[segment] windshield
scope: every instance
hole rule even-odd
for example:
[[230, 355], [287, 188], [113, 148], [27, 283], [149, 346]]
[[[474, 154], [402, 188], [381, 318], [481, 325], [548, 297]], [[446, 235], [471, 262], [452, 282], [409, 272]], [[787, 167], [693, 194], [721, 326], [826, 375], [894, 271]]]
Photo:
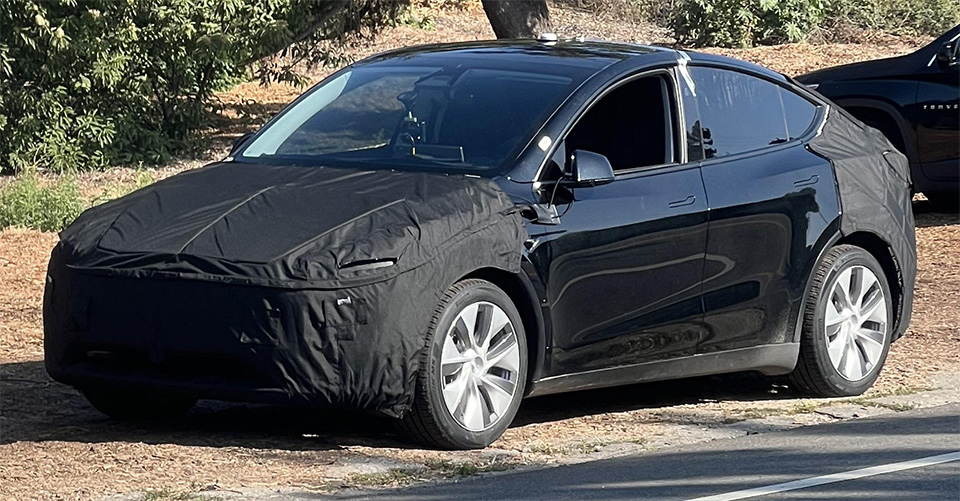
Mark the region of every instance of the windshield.
[[418, 66], [374, 64], [347, 69], [312, 90], [275, 120], [236, 156], [238, 161], [275, 162], [314, 165], [338, 165], [362, 164], [372, 167], [481, 171], [497, 169], [516, 156], [571, 91], [575, 83], [570, 76], [522, 70], [469, 67], [461, 62]]

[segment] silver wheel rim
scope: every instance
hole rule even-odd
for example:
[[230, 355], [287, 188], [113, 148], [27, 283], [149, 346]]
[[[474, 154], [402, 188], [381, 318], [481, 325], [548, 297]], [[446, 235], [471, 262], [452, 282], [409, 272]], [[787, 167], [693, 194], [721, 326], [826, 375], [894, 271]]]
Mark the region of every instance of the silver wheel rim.
[[459, 312], [444, 339], [441, 355], [441, 385], [444, 402], [451, 416], [465, 429], [476, 432], [490, 428], [500, 421], [514, 399], [520, 367], [520, 350], [516, 332], [510, 319], [500, 307], [490, 302], [476, 302], [467, 306]]
[[843, 378], [852, 381], [862, 380], [874, 371], [882, 356], [887, 335], [888, 324], [887, 309], [883, 290], [877, 277], [871, 270], [863, 266], [852, 266], [842, 271], [837, 278], [827, 302], [824, 318], [824, 327], [829, 357], [834, 367]]

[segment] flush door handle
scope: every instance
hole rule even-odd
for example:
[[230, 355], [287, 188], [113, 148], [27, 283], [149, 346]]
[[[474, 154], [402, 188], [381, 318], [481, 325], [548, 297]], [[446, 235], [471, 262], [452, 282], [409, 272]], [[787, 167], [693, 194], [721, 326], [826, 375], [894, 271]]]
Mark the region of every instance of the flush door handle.
[[684, 199], [671, 202], [668, 205], [669, 208], [677, 208], [692, 205], [696, 200], [696, 195], [689, 195]]
[[815, 184], [819, 181], [819, 177], [816, 173], [807, 178], [802, 180], [798, 180], [794, 182], [794, 186], [797, 187], [807, 186]]

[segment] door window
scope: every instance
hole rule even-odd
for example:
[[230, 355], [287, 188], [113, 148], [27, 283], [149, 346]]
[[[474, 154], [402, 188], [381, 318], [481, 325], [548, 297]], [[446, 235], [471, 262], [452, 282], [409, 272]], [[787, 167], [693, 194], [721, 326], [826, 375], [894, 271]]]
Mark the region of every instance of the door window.
[[788, 133], [791, 140], [803, 136], [813, 125], [817, 110], [817, 106], [804, 98], [791, 91], [784, 88], [780, 88], [782, 103], [786, 120]]
[[696, 86], [697, 101], [701, 119], [701, 129], [705, 158], [719, 157], [756, 150], [788, 140], [787, 128], [782, 110], [779, 85], [738, 72], [706, 67], [689, 67]]
[[673, 131], [673, 110], [671, 104], [671, 87], [665, 77], [658, 75], [633, 80], [616, 88], [604, 96], [585, 113], [564, 140], [567, 156], [575, 150], [586, 150], [606, 156], [615, 171], [621, 171], [671, 163], [676, 160]]

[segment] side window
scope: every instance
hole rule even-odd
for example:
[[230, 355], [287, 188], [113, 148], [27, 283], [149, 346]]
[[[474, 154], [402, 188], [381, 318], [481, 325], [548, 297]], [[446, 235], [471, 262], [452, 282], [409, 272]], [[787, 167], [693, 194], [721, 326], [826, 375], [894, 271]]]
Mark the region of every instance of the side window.
[[674, 117], [671, 102], [670, 87], [663, 76], [650, 76], [631, 81], [616, 88], [604, 96], [583, 115], [565, 139], [567, 157], [575, 150], [579, 149], [601, 154], [607, 157], [615, 171], [620, 171], [675, 162], [673, 129]]
[[804, 98], [787, 89], [781, 88], [780, 90], [784, 112], [786, 120], [788, 133], [791, 140], [802, 136], [813, 124], [817, 110], [817, 106]]
[[778, 85], [736, 71], [702, 67], [689, 67], [695, 83], [700, 116], [705, 158], [720, 157], [759, 149], [788, 140]]

